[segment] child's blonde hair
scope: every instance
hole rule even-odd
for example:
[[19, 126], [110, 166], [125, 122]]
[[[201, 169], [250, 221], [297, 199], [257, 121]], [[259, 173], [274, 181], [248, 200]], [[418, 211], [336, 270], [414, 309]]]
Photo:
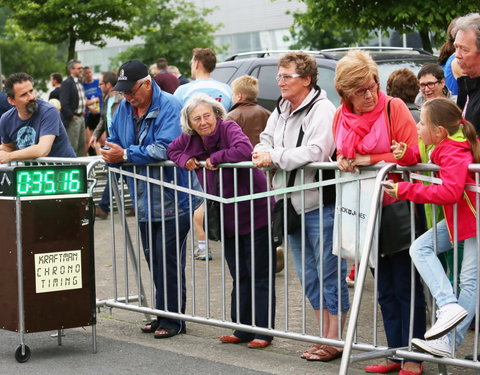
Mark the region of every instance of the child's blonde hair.
[[231, 84], [232, 91], [234, 94], [241, 93], [246, 101], [256, 101], [259, 91], [258, 85], [258, 81], [255, 77], [247, 75], [243, 75], [235, 79]]
[[461, 127], [465, 136], [470, 144], [475, 164], [480, 162], [480, 146], [475, 127], [468, 121], [463, 119], [461, 110], [451, 99], [445, 98], [435, 98], [425, 102], [422, 107], [422, 111], [428, 124], [432, 124], [434, 126], [443, 126], [447, 131], [449, 135], [455, 134], [459, 129]]

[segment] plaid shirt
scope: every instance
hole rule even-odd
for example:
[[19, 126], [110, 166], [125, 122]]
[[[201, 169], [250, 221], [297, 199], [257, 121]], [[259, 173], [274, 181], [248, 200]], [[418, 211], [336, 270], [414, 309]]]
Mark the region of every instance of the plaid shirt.
[[83, 115], [85, 111], [86, 107], [86, 101], [85, 92], [82, 84], [79, 79], [80, 78], [74, 77], [73, 78], [78, 92], [79, 100], [77, 109], [75, 113]]

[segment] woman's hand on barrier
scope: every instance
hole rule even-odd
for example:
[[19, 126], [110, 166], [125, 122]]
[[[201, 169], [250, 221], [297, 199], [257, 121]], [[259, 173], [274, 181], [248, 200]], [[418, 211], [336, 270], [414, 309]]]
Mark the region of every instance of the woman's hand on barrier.
[[189, 158], [185, 164], [185, 169], [189, 170], [190, 171], [195, 170], [199, 168], [200, 168], [200, 164], [198, 160], [194, 157]]
[[351, 159], [347, 158], [342, 155], [338, 155], [337, 158], [337, 165], [340, 170], [344, 172], [358, 172], [358, 167], [357, 169], [355, 163], [355, 159]]
[[400, 159], [403, 155], [405, 151], [406, 147], [406, 144], [404, 143], [399, 143], [394, 140], [392, 140], [392, 144], [391, 149], [393, 154], [396, 159]]
[[264, 167], [268, 167], [272, 164], [272, 160], [269, 152], [259, 151], [255, 152], [252, 152], [252, 162], [256, 168]]
[[206, 169], [214, 171], [219, 169], [218, 168], [214, 166], [211, 162], [210, 158], [207, 158], [205, 164]]

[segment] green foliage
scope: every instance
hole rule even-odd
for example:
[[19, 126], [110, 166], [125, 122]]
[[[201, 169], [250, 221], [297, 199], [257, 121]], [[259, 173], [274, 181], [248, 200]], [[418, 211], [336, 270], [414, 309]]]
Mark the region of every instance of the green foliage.
[[192, 51], [196, 47], [213, 48], [214, 44], [213, 34], [221, 26], [209, 24], [205, 19], [214, 9], [200, 9], [193, 3], [187, 0], [153, 0], [138, 19], [134, 22], [134, 26], [144, 38], [145, 44], [140, 46], [134, 46], [123, 52], [112, 61], [112, 66], [120, 66], [123, 62], [133, 59], [138, 59], [149, 65], [153, 63], [160, 57], [166, 58], [169, 63], [178, 67], [183, 74], [188, 75]]
[[[315, 30], [321, 33], [343, 30], [350, 30], [361, 39], [367, 36], [369, 32], [377, 29], [381, 30], [394, 29], [401, 33], [409, 33], [415, 30], [426, 36], [430, 31], [443, 36], [451, 20], [456, 17], [471, 12], [478, 11], [479, 1], [453, 0], [425, 0], [421, 1], [401, 0], [384, 0], [380, 1], [360, 0], [298, 0], [306, 4], [307, 8], [306, 12], [298, 12], [294, 14], [294, 21], [293, 30], [299, 29], [296, 33], [299, 37], [298, 41], [309, 46], [316, 41], [304, 38], [311, 35], [314, 39], [322, 34], [315, 34], [310, 31]], [[426, 50], [431, 46], [424, 46]], [[350, 43], [347, 39], [344, 43]]]
[[0, 0], [0, 5], [10, 8], [13, 12], [9, 21], [17, 35], [29, 40], [46, 42], [52, 44], [59, 44], [68, 41], [68, 60], [74, 57], [76, 41], [87, 42], [101, 47], [105, 45], [105, 37], [116, 37], [122, 40], [130, 40], [135, 34], [134, 29], [127, 25], [134, 17], [139, 15], [149, 0], [20, 0]]
[[46, 89], [50, 73], [63, 70], [66, 51], [66, 45], [55, 46], [42, 42], [34, 42], [18, 36], [7, 24], [7, 20], [11, 17], [11, 10], [0, 7], [0, 54], [2, 73], [4, 77], [16, 72], [26, 72], [31, 75], [35, 80], [35, 88], [42, 91]]
[[57, 47], [41, 42], [37, 42], [27, 41], [19, 38], [15, 39], [10, 39], [0, 38], [0, 46], [2, 65], [2, 73], [6, 77], [11, 74], [17, 72], [25, 72], [31, 75], [35, 80], [35, 89], [42, 91], [46, 90], [50, 73], [57, 71], [62, 71], [64, 64], [57, 56]]

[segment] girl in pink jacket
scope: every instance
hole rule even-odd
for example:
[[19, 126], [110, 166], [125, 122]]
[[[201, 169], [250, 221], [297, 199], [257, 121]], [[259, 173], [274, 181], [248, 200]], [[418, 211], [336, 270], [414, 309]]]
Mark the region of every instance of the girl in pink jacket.
[[[473, 173], [468, 171], [469, 164], [480, 162], [480, 147], [474, 126], [469, 122], [463, 119], [461, 111], [453, 101], [445, 98], [438, 98], [427, 101], [423, 106], [417, 130], [420, 137], [426, 145], [436, 145], [430, 155], [430, 161], [440, 167], [438, 177], [442, 180], [442, 184], [426, 185], [418, 183], [400, 182], [385, 188], [386, 193], [401, 200], [408, 200], [418, 203], [430, 203], [442, 205], [446, 217], [436, 225], [437, 239], [437, 254], [450, 250], [453, 240], [464, 241], [464, 256], [460, 273], [460, 294], [457, 298], [440, 262], [434, 251], [434, 233], [432, 228], [417, 239], [410, 247], [410, 255], [418, 271], [426, 283], [438, 306], [436, 323], [425, 333], [425, 340], [412, 339], [412, 345], [425, 352], [438, 356], [450, 357], [452, 350], [451, 334], [446, 334], [456, 326], [456, 344], [460, 345], [474, 313], [477, 296], [477, 246], [475, 193], [465, 187], [475, 184]], [[408, 147], [404, 144], [393, 141], [391, 147], [399, 165], [412, 165], [421, 161], [418, 147]], [[454, 213], [457, 209], [457, 226], [454, 222]]]

